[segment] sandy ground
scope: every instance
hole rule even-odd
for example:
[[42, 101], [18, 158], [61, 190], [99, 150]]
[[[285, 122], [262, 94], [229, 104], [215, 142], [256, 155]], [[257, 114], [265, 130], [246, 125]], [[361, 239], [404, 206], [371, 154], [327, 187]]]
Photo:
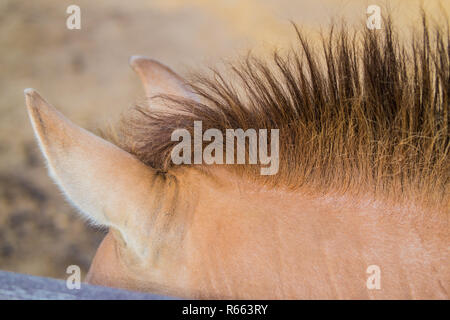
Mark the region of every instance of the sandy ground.
[[[84, 275], [104, 233], [88, 226], [65, 201], [47, 175], [43, 160], [36, 145], [24, 105], [23, 88], [34, 87], [49, 101], [75, 122], [93, 132], [118, 118], [120, 113], [143, 96], [138, 78], [127, 65], [128, 56], [135, 54], [147, 55], [166, 63], [183, 75], [191, 69], [212, 66], [223, 58], [234, 59], [250, 50], [261, 55], [275, 47], [282, 48], [292, 45], [295, 41], [294, 33], [289, 21], [295, 21], [314, 37], [320, 27], [326, 27], [333, 16], [341, 16], [353, 23], [365, 21], [367, 4], [387, 4], [380, 1], [345, 1], [331, 0], [309, 1], [269, 0], [175, 0], [145, 1], [141, 0], [51, 1], [0, 0], [0, 269], [45, 276], [64, 277], [67, 266], [73, 264], [80, 265]], [[398, 23], [405, 25], [417, 24], [418, 1], [387, 1]], [[65, 25], [67, 6], [75, 3], [81, 7], [82, 30], [68, 30]], [[426, 1], [424, 5], [429, 12], [441, 12], [440, 4], [449, 11], [449, 1]]]

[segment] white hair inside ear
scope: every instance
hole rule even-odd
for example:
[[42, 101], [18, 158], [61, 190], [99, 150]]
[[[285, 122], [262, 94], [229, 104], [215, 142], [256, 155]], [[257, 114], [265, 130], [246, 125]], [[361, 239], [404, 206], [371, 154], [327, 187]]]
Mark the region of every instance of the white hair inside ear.
[[41, 149], [47, 161], [50, 174], [69, 200], [91, 221], [95, 224], [113, 227], [120, 231], [124, 239], [130, 243], [133, 247], [144, 250], [146, 244], [139, 243], [140, 239], [145, 239], [148, 232], [147, 224], [144, 218], [146, 209], [150, 208], [153, 200], [152, 195], [160, 185], [156, 183], [150, 184], [149, 180], [155, 182], [156, 176], [155, 170], [145, 165], [132, 155], [103, 139], [74, 124], [55, 109], [47, 102], [33, 89], [24, 90], [29, 117]]

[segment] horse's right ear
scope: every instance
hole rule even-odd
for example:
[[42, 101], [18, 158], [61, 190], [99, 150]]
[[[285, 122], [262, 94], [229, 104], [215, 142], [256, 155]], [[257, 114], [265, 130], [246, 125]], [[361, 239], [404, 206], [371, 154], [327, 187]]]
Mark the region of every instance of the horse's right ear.
[[147, 243], [142, 243], [142, 239], [147, 239], [150, 231], [149, 222], [152, 218], [149, 210], [155, 200], [155, 196], [162, 193], [164, 184], [153, 169], [145, 165], [132, 155], [110, 143], [74, 124], [51, 106], [33, 89], [24, 90], [29, 116], [41, 149], [47, 161], [50, 174], [69, 200], [90, 220], [97, 224], [113, 227], [120, 232], [124, 241], [138, 252], [143, 252]]
[[132, 68], [139, 76], [143, 84], [147, 98], [151, 98], [160, 95], [172, 95], [192, 99], [196, 98], [189, 90], [184, 79], [178, 75], [168, 67], [157, 61], [143, 56], [133, 56], [129, 59], [129, 63]]

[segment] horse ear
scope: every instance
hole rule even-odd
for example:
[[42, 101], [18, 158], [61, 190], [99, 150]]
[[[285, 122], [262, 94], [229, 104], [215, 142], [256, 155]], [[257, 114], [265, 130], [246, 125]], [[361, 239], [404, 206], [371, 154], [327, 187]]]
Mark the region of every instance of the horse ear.
[[140, 243], [140, 239], [146, 239], [146, 235], [140, 234], [148, 232], [146, 228], [146, 218], [148, 221], [148, 210], [154, 200], [152, 195], [162, 192], [155, 170], [145, 165], [132, 155], [110, 143], [74, 124], [51, 106], [33, 89], [25, 89], [25, 94], [28, 113], [36, 136], [41, 149], [47, 161], [50, 174], [57, 184], [67, 197], [88, 219], [96, 224], [112, 227], [118, 230], [125, 241], [131, 246], [139, 250], [145, 250], [145, 243]]
[[195, 97], [189, 90], [184, 79], [182, 78], [169, 68], [161, 63], [149, 58], [141, 56], [132, 56], [129, 61], [129, 63], [132, 68], [139, 76], [143, 84], [147, 98], [151, 98], [160, 95], [172, 95], [191, 99], [195, 99]]

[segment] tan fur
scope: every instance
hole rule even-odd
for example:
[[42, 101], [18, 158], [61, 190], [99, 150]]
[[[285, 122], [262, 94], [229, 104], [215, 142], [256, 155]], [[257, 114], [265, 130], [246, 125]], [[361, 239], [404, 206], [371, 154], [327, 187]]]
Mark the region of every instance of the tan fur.
[[[110, 231], [97, 252], [87, 279], [90, 283], [192, 298], [395, 298], [448, 298], [449, 283], [448, 228], [440, 223], [423, 223], [414, 215], [402, 208], [381, 207], [375, 203], [355, 202], [351, 199], [326, 197], [322, 198], [304, 196], [288, 190], [265, 188], [229, 175], [223, 168], [210, 168], [209, 172], [199, 169], [178, 168], [172, 173], [178, 182], [171, 184], [162, 181], [156, 188], [148, 188], [158, 176], [147, 167], [137, 164], [132, 156], [74, 126], [44, 102], [35, 91], [27, 91], [27, 101], [31, 118], [56, 181], [72, 200], [98, 222], [110, 226]], [[369, 291], [366, 287], [366, 267], [372, 264], [380, 265], [382, 272], [382, 291]], [[176, 206], [170, 220], [165, 220], [161, 208], [171, 208], [174, 202], [184, 204]], [[443, 221], [446, 212], [434, 212], [432, 221]], [[109, 155], [101, 161], [94, 161], [96, 155]], [[156, 211], [154, 202], [161, 190], [160, 200]], [[107, 205], [112, 211], [99, 209]], [[181, 192], [172, 197], [177, 187]], [[70, 162], [76, 156], [78, 164]], [[111, 168], [103, 162], [111, 161]], [[101, 216], [102, 211], [112, 215]], [[133, 218], [138, 211], [141, 215]]]
[[[291, 154], [286, 153], [281, 183], [263, 183], [248, 173], [253, 171], [248, 167], [232, 170], [224, 166], [165, 166], [157, 153], [169, 150], [163, 135], [148, 137], [158, 122], [138, 134], [146, 142], [161, 139], [153, 145], [135, 146], [140, 140], [132, 139], [121, 149], [73, 124], [52, 107], [35, 90], [27, 89], [25, 95], [31, 121], [52, 176], [71, 201], [92, 221], [109, 227], [109, 232], [97, 252], [86, 280], [91, 283], [190, 298], [353, 299], [448, 299], [450, 289], [449, 218], [446, 175], [448, 147], [442, 135], [449, 127], [445, 124], [434, 137], [441, 142], [437, 159], [414, 157], [404, 163], [412, 168], [414, 158], [422, 171], [414, 171], [416, 180], [410, 182], [416, 193], [423, 179], [427, 184], [425, 198], [435, 205], [418, 206], [404, 191], [405, 184], [396, 177], [385, 179], [382, 160], [390, 151], [381, 151], [377, 171], [359, 165], [368, 163], [365, 140], [358, 144], [347, 144], [341, 134], [338, 146], [359, 147], [352, 151], [360, 155], [350, 173], [346, 163], [335, 167], [325, 161], [307, 167]], [[129, 62], [142, 79], [148, 97], [177, 95], [176, 103], [184, 102], [195, 110], [209, 112], [206, 116], [219, 115], [192, 98], [183, 79], [165, 66], [142, 57], [135, 57]], [[352, 177], [356, 174], [371, 171], [374, 175], [370, 187], [397, 191], [398, 204], [371, 197], [371, 193], [341, 192], [346, 187], [336, 188], [338, 177]], [[381, 269], [381, 290], [368, 290], [366, 268], [377, 264]], [[169, 118], [187, 122], [195, 119], [176, 109], [159, 107], [160, 120]], [[229, 99], [229, 108], [238, 108], [228, 114], [228, 120], [239, 115], [243, 117], [234, 123], [251, 123], [244, 118], [246, 105], [236, 106], [236, 99]], [[447, 118], [448, 96], [439, 91], [444, 100], [436, 100], [439, 108], [425, 113], [432, 118], [441, 111]], [[331, 160], [330, 152], [340, 152], [322, 145], [301, 156], [306, 159], [316, 151], [325, 159]], [[391, 147], [404, 148], [402, 144], [387, 135], [376, 143], [389, 142]], [[392, 157], [388, 167], [395, 168], [405, 159]], [[156, 121], [152, 103], [146, 115]], [[381, 104], [376, 104], [383, 116], [391, 117]], [[298, 171], [311, 176], [299, 183]], [[329, 132], [325, 130], [319, 141], [325, 145]], [[156, 155], [148, 155], [149, 146], [162, 147], [153, 151]], [[435, 148], [436, 144], [420, 143], [416, 146]], [[219, 94], [223, 98], [230, 92], [225, 86]], [[336, 175], [328, 176], [324, 168], [333, 169]], [[439, 181], [439, 188], [433, 189], [430, 181]], [[375, 93], [386, 84], [375, 83]], [[429, 169], [435, 180], [423, 175]], [[315, 88], [310, 97], [317, 97], [319, 88]], [[211, 101], [212, 95], [203, 91], [205, 97]], [[354, 189], [361, 176], [351, 183]], [[426, 123], [423, 128], [434, 128], [432, 124]], [[313, 111], [305, 117], [320, 115]], [[333, 180], [333, 188], [324, 185]], [[256, 77], [255, 86], [262, 85]], [[212, 90], [220, 88], [210, 84]], [[266, 113], [264, 121], [271, 119]], [[263, 64], [259, 72], [266, 70]]]
[[[313, 199], [290, 192], [261, 189], [240, 179], [232, 178], [222, 169], [216, 168], [213, 175], [217, 180], [194, 171], [180, 175], [198, 197], [197, 203], [186, 222], [187, 233], [182, 243], [155, 262], [150, 260], [144, 261], [135, 261], [115, 238], [113, 234], [109, 234], [100, 248], [89, 273], [88, 281], [92, 283], [191, 298], [293, 299], [447, 299], [450, 280], [448, 269], [449, 259], [447, 242], [449, 235], [447, 229], [438, 224], [423, 226], [417, 221], [410, 219], [412, 213], [400, 209], [382, 208], [371, 205], [357, 205], [346, 199]], [[382, 273], [382, 290], [368, 290], [366, 286], [366, 267], [374, 264], [380, 266]], [[153, 239], [148, 239], [148, 246], [152, 247]]]

